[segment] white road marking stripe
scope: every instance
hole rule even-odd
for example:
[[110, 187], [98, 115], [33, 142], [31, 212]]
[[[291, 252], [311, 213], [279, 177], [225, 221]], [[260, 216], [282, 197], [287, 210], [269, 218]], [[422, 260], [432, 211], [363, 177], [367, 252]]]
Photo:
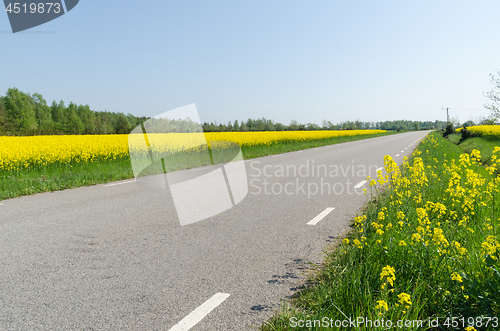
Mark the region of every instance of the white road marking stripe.
[[401, 153], [404, 153], [404, 150], [402, 150]]
[[385, 168], [381, 167], [377, 169], [376, 170], [376, 171], [383, 170]]
[[209, 299], [204, 303], [193, 311], [174, 326], [168, 330], [170, 331], [186, 331], [190, 329], [198, 323], [214, 309], [230, 296], [230, 294], [221, 293], [217, 293]]
[[0, 203], [0, 206], [4, 204], [2, 203]]
[[275, 155], [272, 155], [272, 157], [277, 157], [282, 155], [283, 154], [279, 154]]
[[356, 189], [361, 187], [368, 181], [365, 180], [363, 181], [362, 181], [355, 186], [354, 188]]
[[315, 225], [320, 221], [332, 211], [336, 208], [328, 207], [322, 212], [306, 224], [311, 225]]
[[131, 180], [133, 181], [129, 181], [117, 183], [105, 185], [106, 187], [119, 185], [131, 183], [135, 182], [135, 180]]
[[395, 156], [397, 157], [401, 154], [397, 154]]

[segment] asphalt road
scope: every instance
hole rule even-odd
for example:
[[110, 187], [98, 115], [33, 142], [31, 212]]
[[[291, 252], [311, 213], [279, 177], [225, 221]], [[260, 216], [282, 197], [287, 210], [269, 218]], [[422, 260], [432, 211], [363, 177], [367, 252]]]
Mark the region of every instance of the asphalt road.
[[[0, 330], [255, 330], [279, 308], [281, 299], [293, 294], [310, 264], [321, 262], [325, 247], [346, 231], [350, 221], [369, 198], [361, 192], [369, 184], [360, 184], [369, 175], [376, 177], [375, 170], [383, 166], [383, 156], [389, 154], [399, 163], [414, 150], [417, 143], [428, 132], [412, 132], [328, 146], [245, 161], [249, 186], [246, 198], [234, 207], [216, 216], [185, 226], [180, 225], [170, 191], [147, 188], [129, 181], [34, 195], [0, 202]], [[195, 177], [209, 168], [181, 171], [178, 176]]]

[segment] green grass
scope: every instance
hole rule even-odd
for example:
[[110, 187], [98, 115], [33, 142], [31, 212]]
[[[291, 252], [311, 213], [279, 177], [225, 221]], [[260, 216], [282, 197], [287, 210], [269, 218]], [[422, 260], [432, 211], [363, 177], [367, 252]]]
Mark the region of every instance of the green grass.
[[454, 133], [456, 134], [451, 134], [447, 136], [447, 139], [453, 143], [458, 145], [462, 137], [460, 133]]
[[71, 188], [94, 185], [113, 181], [134, 178], [129, 159], [118, 159], [105, 162], [90, 164], [80, 164], [73, 166], [49, 166], [42, 169], [35, 169], [28, 172], [0, 172], [0, 200], [6, 199], [43, 192], [49, 192]]
[[[318, 324], [300, 327], [292, 323], [299, 321], [341, 321], [361, 317], [372, 320], [390, 320], [396, 325], [398, 321], [424, 321], [421, 326], [413, 324], [403, 330], [463, 330], [467, 324], [455, 328], [451, 325], [446, 325], [447, 318], [458, 317], [467, 323], [469, 317], [494, 317], [500, 315], [500, 266], [498, 262], [500, 246], [496, 240], [497, 252], [490, 251], [491, 255], [485, 253], [483, 246], [489, 235], [498, 236], [499, 197], [498, 192], [500, 184], [477, 162], [460, 166], [460, 159], [467, 164], [468, 157], [459, 147], [433, 132], [430, 137], [419, 145], [415, 157], [402, 167], [402, 177], [396, 180], [396, 173], [392, 172], [391, 186], [373, 197], [360, 216], [354, 220], [353, 229], [345, 241], [338, 241], [335, 249], [329, 250], [323, 266], [307, 281], [308, 285], [272, 319], [262, 326], [262, 330], [322, 330]], [[368, 323], [345, 329], [368, 330], [384, 330], [372, 326]], [[383, 276], [383, 268], [389, 267], [394, 268], [393, 285], [388, 279], [392, 273]], [[429, 320], [437, 319], [440, 325], [439, 329], [429, 326]], [[474, 323], [477, 330], [492, 330], [491, 321], [489, 327], [481, 327]], [[381, 183], [370, 188], [375, 191], [384, 180], [379, 178]], [[411, 303], [403, 300], [406, 295], [410, 297]]]
[[[88, 164], [58, 165], [52, 165], [42, 168], [35, 168], [28, 171], [14, 171], [10, 172], [0, 171], [0, 200], [39, 193], [100, 184], [115, 181], [134, 178], [129, 157], [121, 159], [111, 160]], [[264, 146], [242, 147], [243, 158], [247, 159], [328, 145], [394, 134], [396, 132], [387, 132], [379, 134], [344, 137], [338, 137], [329, 139]], [[166, 171], [171, 171], [195, 167], [200, 165], [197, 158], [182, 155], [177, 158], [169, 158], [165, 164]], [[149, 170], [148, 174], [163, 172], [163, 167], [158, 167]], [[222, 161], [215, 158], [215, 163]]]
[[481, 152], [481, 158], [483, 163], [487, 164], [491, 164], [491, 157], [493, 154], [493, 150], [495, 146], [500, 146], [500, 139], [493, 137], [475, 137], [464, 140], [460, 145], [466, 153], [471, 153], [472, 150], [476, 149]]
[[481, 160], [483, 164], [487, 165], [491, 165], [491, 157], [493, 154], [494, 147], [500, 146], [500, 139], [496, 137], [491, 136], [475, 137], [469, 138], [461, 141], [462, 137], [461, 133], [455, 133], [446, 137], [451, 142], [461, 147], [463, 151], [469, 154], [475, 149], [481, 151]]

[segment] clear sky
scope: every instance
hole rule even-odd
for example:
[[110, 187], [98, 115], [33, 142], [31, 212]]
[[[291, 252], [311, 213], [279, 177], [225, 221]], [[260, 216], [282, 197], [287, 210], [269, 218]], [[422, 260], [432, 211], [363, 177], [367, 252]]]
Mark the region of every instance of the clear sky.
[[153, 1], [82, 0], [72, 11], [53, 21], [23, 32], [12, 34], [6, 13], [0, 13], [0, 94], [4, 95], [8, 87], [16, 87], [25, 92], [40, 92], [50, 103], [53, 99], [90, 105], [91, 109], [151, 116], [195, 102], [202, 121], [225, 123], [229, 120], [266, 117], [287, 124], [292, 121], [319, 123], [324, 119], [335, 123], [347, 120], [378, 121], [402, 119], [417, 120], [446, 120], [445, 107], [450, 107], [450, 117], [457, 116], [462, 121], [488, 115], [483, 105], [489, 101], [482, 93], [491, 90], [489, 74], [500, 68], [500, 1], [382, 1], [262, 1], [258, 0], [198, 1]]

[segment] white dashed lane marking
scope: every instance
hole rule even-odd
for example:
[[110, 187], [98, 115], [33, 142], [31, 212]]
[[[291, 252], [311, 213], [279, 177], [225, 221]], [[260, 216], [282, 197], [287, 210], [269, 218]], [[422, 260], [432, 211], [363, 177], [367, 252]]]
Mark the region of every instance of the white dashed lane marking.
[[174, 326], [168, 330], [170, 331], [186, 331], [190, 329], [198, 323], [214, 309], [230, 296], [230, 294], [222, 293], [217, 293], [209, 299], [204, 303], [193, 311]]
[[121, 182], [112, 184], [109, 184], [105, 185], [106, 187], [120, 185], [125, 184], [132, 183], [136, 182], [136, 180], [132, 180], [132, 181]]
[[354, 188], [356, 189], [361, 187], [368, 181], [365, 180], [363, 181], [362, 181], [355, 186]]
[[332, 211], [335, 209], [331, 207], [328, 207], [322, 212], [306, 224], [311, 225], [315, 225], [320, 221]]

